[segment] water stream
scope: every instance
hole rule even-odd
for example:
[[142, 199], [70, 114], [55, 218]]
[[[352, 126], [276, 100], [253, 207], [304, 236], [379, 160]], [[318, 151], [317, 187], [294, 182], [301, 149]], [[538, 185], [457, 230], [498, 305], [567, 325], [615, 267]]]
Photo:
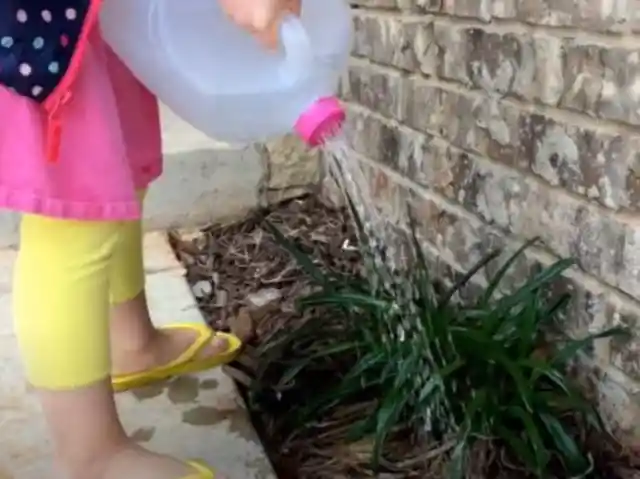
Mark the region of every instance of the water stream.
[[[347, 129], [334, 137], [325, 144], [324, 150], [328, 173], [333, 179], [345, 201], [353, 207], [349, 211], [354, 222], [360, 223], [362, 228], [355, 228], [364, 258], [365, 268], [373, 268], [378, 274], [367, 274], [374, 292], [380, 292], [395, 288], [397, 280], [394, 276], [402, 265], [396, 264], [398, 252], [389, 231], [389, 219], [380, 207], [372, 186], [371, 167], [363, 163], [350, 148], [347, 139], [349, 133]], [[369, 246], [365, 250], [361, 247], [365, 245]]]
[[[407, 251], [407, 244], [399, 240], [400, 235], [408, 239], [411, 232], [408, 225], [397, 224], [388, 210], [390, 205], [383, 205], [385, 194], [381, 198], [374, 189], [373, 168], [352, 151], [347, 140], [349, 133], [348, 129], [327, 142], [323, 151], [328, 171], [338, 187], [345, 200], [352, 205], [352, 220], [362, 225], [361, 229], [355, 228], [358, 235], [359, 247], [363, 256], [364, 276], [369, 283], [372, 296], [388, 300], [391, 306], [389, 312], [385, 316], [385, 324], [388, 334], [387, 341], [413, 341], [416, 346], [424, 350], [424, 357], [422, 373], [416, 377], [414, 391], [420, 391], [432, 375], [434, 362], [432, 351], [418, 338], [424, 334], [425, 311], [420, 309], [416, 300], [423, 292], [417, 291], [416, 277], [411, 274], [411, 257], [415, 257], [412, 251]], [[439, 419], [450, 415], [449, 404], [443, 403], [435, 410], [427, 409], [424, 413], [424, 431], [430, 431], [432, 424]], [[451, 424], [451, 421], [437, 421], [441, 424]], [[391, 205], [395, 207], [402, 207], [407, 205]]]

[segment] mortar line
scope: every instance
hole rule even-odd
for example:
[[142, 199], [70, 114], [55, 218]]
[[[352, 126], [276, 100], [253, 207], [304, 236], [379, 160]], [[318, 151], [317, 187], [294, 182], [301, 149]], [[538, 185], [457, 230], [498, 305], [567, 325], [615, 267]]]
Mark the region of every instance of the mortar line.
[[640, 125], [635, 125], [618, 120], [590, 116], [586, 113], [545, 104], [535, 99], [522, 101], [509, 94], [505, 95], [494, 92], [488, 92], [472, 85], [467, 85], [459, 81], [416, 73], [392, 65], [384, 64], [363, 56], [351, 55], [352, 65], [379, 68], [383, 73], [396, 75], [401, 74], [404, 79], [412, 81], [417, 81], [424, 85], [465, 96], [474, 99], [486, 99], [503, 103], [525, 113], [542, 115], [553, 120], [571, 125], [603, 132], [613, 136], [619, 136], [621, 131], [632, 136], [640, 136]]
[[640, 31], [634, 30], [634, 26], [630, 23], [620, 25], [619, 29], [600, 29], [586, 25], [579, 26], [561, 25], [553, 25], [529, 22], [512, 18], [504, 18], [491, 15], [487, 20], [477, 17], [458, 15], [450, 13], [427, 11], [422, 13], [405, 10], [376, 7], [368, 7], [366, 8], [354, 8], [355, 15], [362, 16], [392, 18], [398, 18], [405, 21], [429, 23], [430, 20], [464, 27], [481, 29], [498, 33], [516, 33], [547, 34], [555, 37], [560, 36], [568, 38], [590, 39], [601, 45], [627, 48], [631, 44], [640, 46]]
[[348, 101], [347, 103], [350, 108], [358, 112], [366, 114], [387, 125], [400, 130], [406, 130], [411, 134], [417, 134], [422, 136], [429, 135], [444, 141], [452, 150], [469, 155], [475, 158], [481, 158], [492, 165], [506, 169], [512, 173], [525, 176], [530, 181], [536, 182], [538, 186], [548, 189], [558, 194], [564, 195], [570, 199], [579, 203], [598, 215], [613, 219], [620, 222], [631, 226], [636, 225], [640, 225], [640, 213], [636, 212], [621, 210], [614, 210], [594, 201], [587, 197], [568, 190], [558, 185], [554, 185], [548, 182], [531, 171], [527, 171], [515, 168], [505, 164], [490, 157], [469, 149], [462, 148], [451, 143], [450, 140], [433, 131], [421, 131], [406, 125], [395, 119], [392, 119], [373, 111], [362, 105]]

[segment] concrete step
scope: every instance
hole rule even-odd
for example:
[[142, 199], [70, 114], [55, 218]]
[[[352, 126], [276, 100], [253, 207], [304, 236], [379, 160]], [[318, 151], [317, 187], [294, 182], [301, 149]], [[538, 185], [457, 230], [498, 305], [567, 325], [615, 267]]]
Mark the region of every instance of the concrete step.
[[[123, 421], [131, 435], [150, 449], [181, 458], [202, 458], [231, 479], [271, 479], [275, 476], [253, 429], [243, 402], [232, 381], [218, 370], [197, 375], [179, 378], [166, 383], [117, 396], [118, 407]], [[2, 250], [0, 254], [0, 479], [41, 479], [53, 477], [51, 447], [36, 399], [24, 380], [11, 322], [11, 272], [16, 250]], [[183, 268], [176, 260], [163, 235], [158, 233], [152, 233], [145, 236], [146, 265], [150, 304], [154, 319], [159, 324], [180, 321], [203, 321], [202, 317], [195, 304], [183, 276]]]

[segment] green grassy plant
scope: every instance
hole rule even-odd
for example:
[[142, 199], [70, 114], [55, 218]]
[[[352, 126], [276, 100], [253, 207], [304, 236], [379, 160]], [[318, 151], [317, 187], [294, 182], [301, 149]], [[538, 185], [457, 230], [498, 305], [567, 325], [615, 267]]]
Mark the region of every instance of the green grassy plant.
[[564, 470], [564, 477], [586, 477], [593, 469], [592, 461], [563, 419], [569, 411], [596, 430], [604, 429], [600, 417], [567, 375], [565, 366], [596, 339], [627, 333], [620, 329], [612, 329], [580, 339], [560, 338], [548, 343], [545, 333], [555, 325], [571, 300], [568, 294], [553, 298], [550, 292], [553, 285], [574, 262], [564, 258], [536, 273], [514, 291], [497, 293], [514, 264], [535, 241], [526, 244], [508, 259], [474, 300], [463, 304], [453, 299], [475, 276], [501, 255], [499, 251], [489, 254], [446, 292], [437, 292], [415, 231], [412, 237], [413, 264], [400, 274], [388, 266], [365, 233], [365, 228], [355, 215], [366, 272], [360, 276], [326, 274], [274, 227], [269, 227], [276, 240], [294, 256], [318, 288], [298, 302], [302, 310], [322, 311], [315, 318], [282, 331], [261, 347], [261, 365], [251, 397], [257, 408], [274, 390], [286, 411], [283, 416], [290, 427], [303, 427], [331, 414], [348, 404], [365, 403], [369, 405], [345, 434], [344, 441], [372, 440], [371, 467], [377, 469], [384, 460], [384, 443], [399, 430], [409, 430], [424, 438], [455, 441], [449, 459], [449, 478], [463, 479], [468, 455], [475, 442], [486, 439], [503, 443], [513, 457], [535, 477], [551, 477], [551, 468]]

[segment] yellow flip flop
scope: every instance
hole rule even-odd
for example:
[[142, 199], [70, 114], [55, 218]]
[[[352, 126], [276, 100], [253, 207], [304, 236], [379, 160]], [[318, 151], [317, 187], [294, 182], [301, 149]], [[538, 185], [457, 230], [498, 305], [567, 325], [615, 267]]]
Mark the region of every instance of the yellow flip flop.
[[215, 475], [214, 471], [204, 463], [200, 461], [191, 461], [186, 463], [196, 471], [192, 474], [182, 479], [214, 479]]
[[[187, 329], [197, 332], [197, 336], [193, 344], [176, 359], [162, 366], [139, 372], [112, 376], [112, 384], [114, 392], [120, 392], [144, 386], [176, 376], [208, 370], [228, 363], [234, 360], [240, 351], [242, 344], [241, 340], [232, 334], [213, 331], [207, 324], [193, 323], [186, 323], [166, 326], [159, 329]], [[210, 356], [197, 357], [201, 350], [215, 338], [221, 338], [227, 341], [228, 348], [225, 352]]]

